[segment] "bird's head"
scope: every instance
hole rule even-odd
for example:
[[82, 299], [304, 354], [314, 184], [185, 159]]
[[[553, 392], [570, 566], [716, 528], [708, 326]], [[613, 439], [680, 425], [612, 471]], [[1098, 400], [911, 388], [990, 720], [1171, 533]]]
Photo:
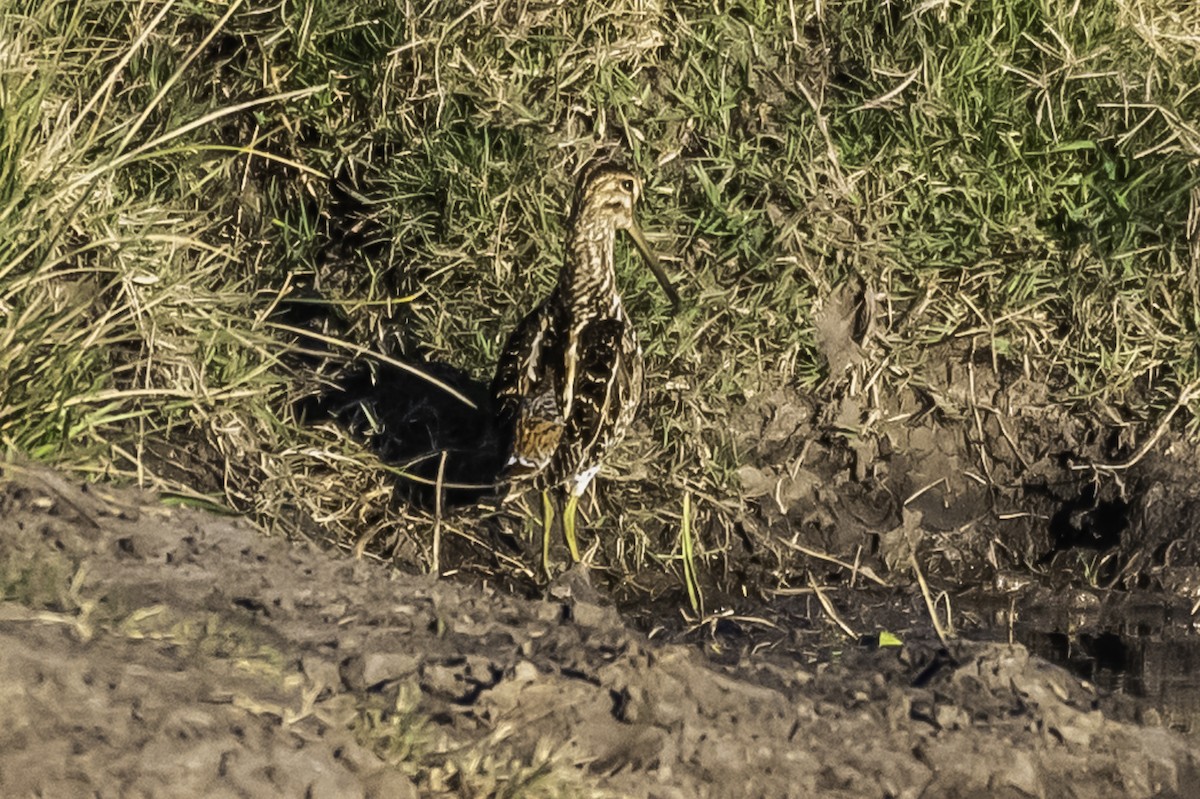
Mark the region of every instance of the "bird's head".
[[576, 212], [579, 216], [612, 225], [616, 229], [632, 230], [638, 227], [635, 215], [635, 209], [643, 193], [643, 185], [640, 177], [625, 169], [607, 164], [597, 164], [584, 171], [576, 195]]
[[640, 253], [675, 307], [679, 305], [679, 297], [659, 263], [658, 259], [647, 243], [636, 217], [636, 207], [643, 194], [643, 184], [639, 176], [625, 168], [610, 162], [594, 162], [585, 168], [580, 178], [571, 215], [573, 227], [582, 228], [622, 229], [628, 232]]

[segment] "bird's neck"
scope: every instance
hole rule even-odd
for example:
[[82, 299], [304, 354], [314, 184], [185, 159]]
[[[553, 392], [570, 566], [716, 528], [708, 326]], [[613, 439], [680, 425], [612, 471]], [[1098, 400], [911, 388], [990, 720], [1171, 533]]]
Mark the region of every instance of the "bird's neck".
[[591, 226], [583, 225], [576, 228], [568, 238], [564, 264], [557, 289], [577, 316], [611, 315], [617, 312], [621, 304], [615, 286], [614, 255], [615, 230], [609, 226]]

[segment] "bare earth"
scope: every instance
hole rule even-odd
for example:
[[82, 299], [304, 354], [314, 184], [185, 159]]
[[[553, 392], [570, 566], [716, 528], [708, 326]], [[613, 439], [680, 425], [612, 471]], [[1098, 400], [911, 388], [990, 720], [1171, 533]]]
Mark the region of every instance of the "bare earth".
[[763, 658], [720, 668], [689, 647], [656, 644], [626, 626], [616, 612], [583, 597], [595, 596], [579, 573], [555, 586], [550, 601], [526, 601], [450, 581], [397, 574], [381, 566], [264, 536], [240, 520], [160, 505], [152, 495], [82, 485], [39, 468], [7, 465], [0, 480], [0, 562], [8, 601], [0, 605], [0, 796], [292, 796], [339, 797], [607, 795], [637, 797], [1114, 797], [1189, 796], [1200, 778], [1200, 755], [1194, 741], [1161, 727], [1108, 716], [1089, 687], [1017, 646], [971, 644], [865, 652], [813, 669]]

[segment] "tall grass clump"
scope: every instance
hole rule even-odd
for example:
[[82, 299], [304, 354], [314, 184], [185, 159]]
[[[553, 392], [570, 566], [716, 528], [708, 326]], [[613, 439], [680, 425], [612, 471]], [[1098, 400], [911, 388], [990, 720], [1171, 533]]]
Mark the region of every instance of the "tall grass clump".
[[250, 163], [266, 157], [254, 139], [255, 119], [313, 92], [261, 90], [231, 95], [220, 86], [221, 62], [213, 58], [240, 3], [204, 9], [179, 4], [65, 3], [45, 1], [6, 4], [0, 23], [0, 365], [0, 435], [6, 450], [97, 474], [135, 476], [148, 484], [220, 502], [239, 499], [237, 483], [252, 473], [259, 441], [276, 423], [282, 382], [276, 359], [281, 346], [262, 325], [265, 308], [247, 239], [232, 222], [244, 212], [239, 201]]

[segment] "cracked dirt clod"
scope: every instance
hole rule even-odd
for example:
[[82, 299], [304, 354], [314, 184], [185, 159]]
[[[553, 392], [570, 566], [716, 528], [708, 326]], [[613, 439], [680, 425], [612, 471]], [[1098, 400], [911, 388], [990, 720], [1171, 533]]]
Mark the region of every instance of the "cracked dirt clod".
[[1200, 776], [1194, 743], [1168, 730], [1118, 721], [1101, 715], [1088, 687], [1016, 646], [959, 644], [934, 659], [912, 644], [906, 654], [853, 652], [815, 674], [794, 663], [752, 662], [721, 669], [686, 647], [657, 645], [624, 626], [617, 615], [561, 593], [554, 602], [530, 602], [465, 585], [405, 574], [263, 535], [238, 520], [159, 506], [154, 498], [131, 491], [90, 489], [33, 467], [5, 466], [0, 487], [0, 695], [0, 795], [197, 796], [487, 796], [501, 782], [530, 796], [726, 797], [1039, 796], [1133, 797], [1182, 795]]

